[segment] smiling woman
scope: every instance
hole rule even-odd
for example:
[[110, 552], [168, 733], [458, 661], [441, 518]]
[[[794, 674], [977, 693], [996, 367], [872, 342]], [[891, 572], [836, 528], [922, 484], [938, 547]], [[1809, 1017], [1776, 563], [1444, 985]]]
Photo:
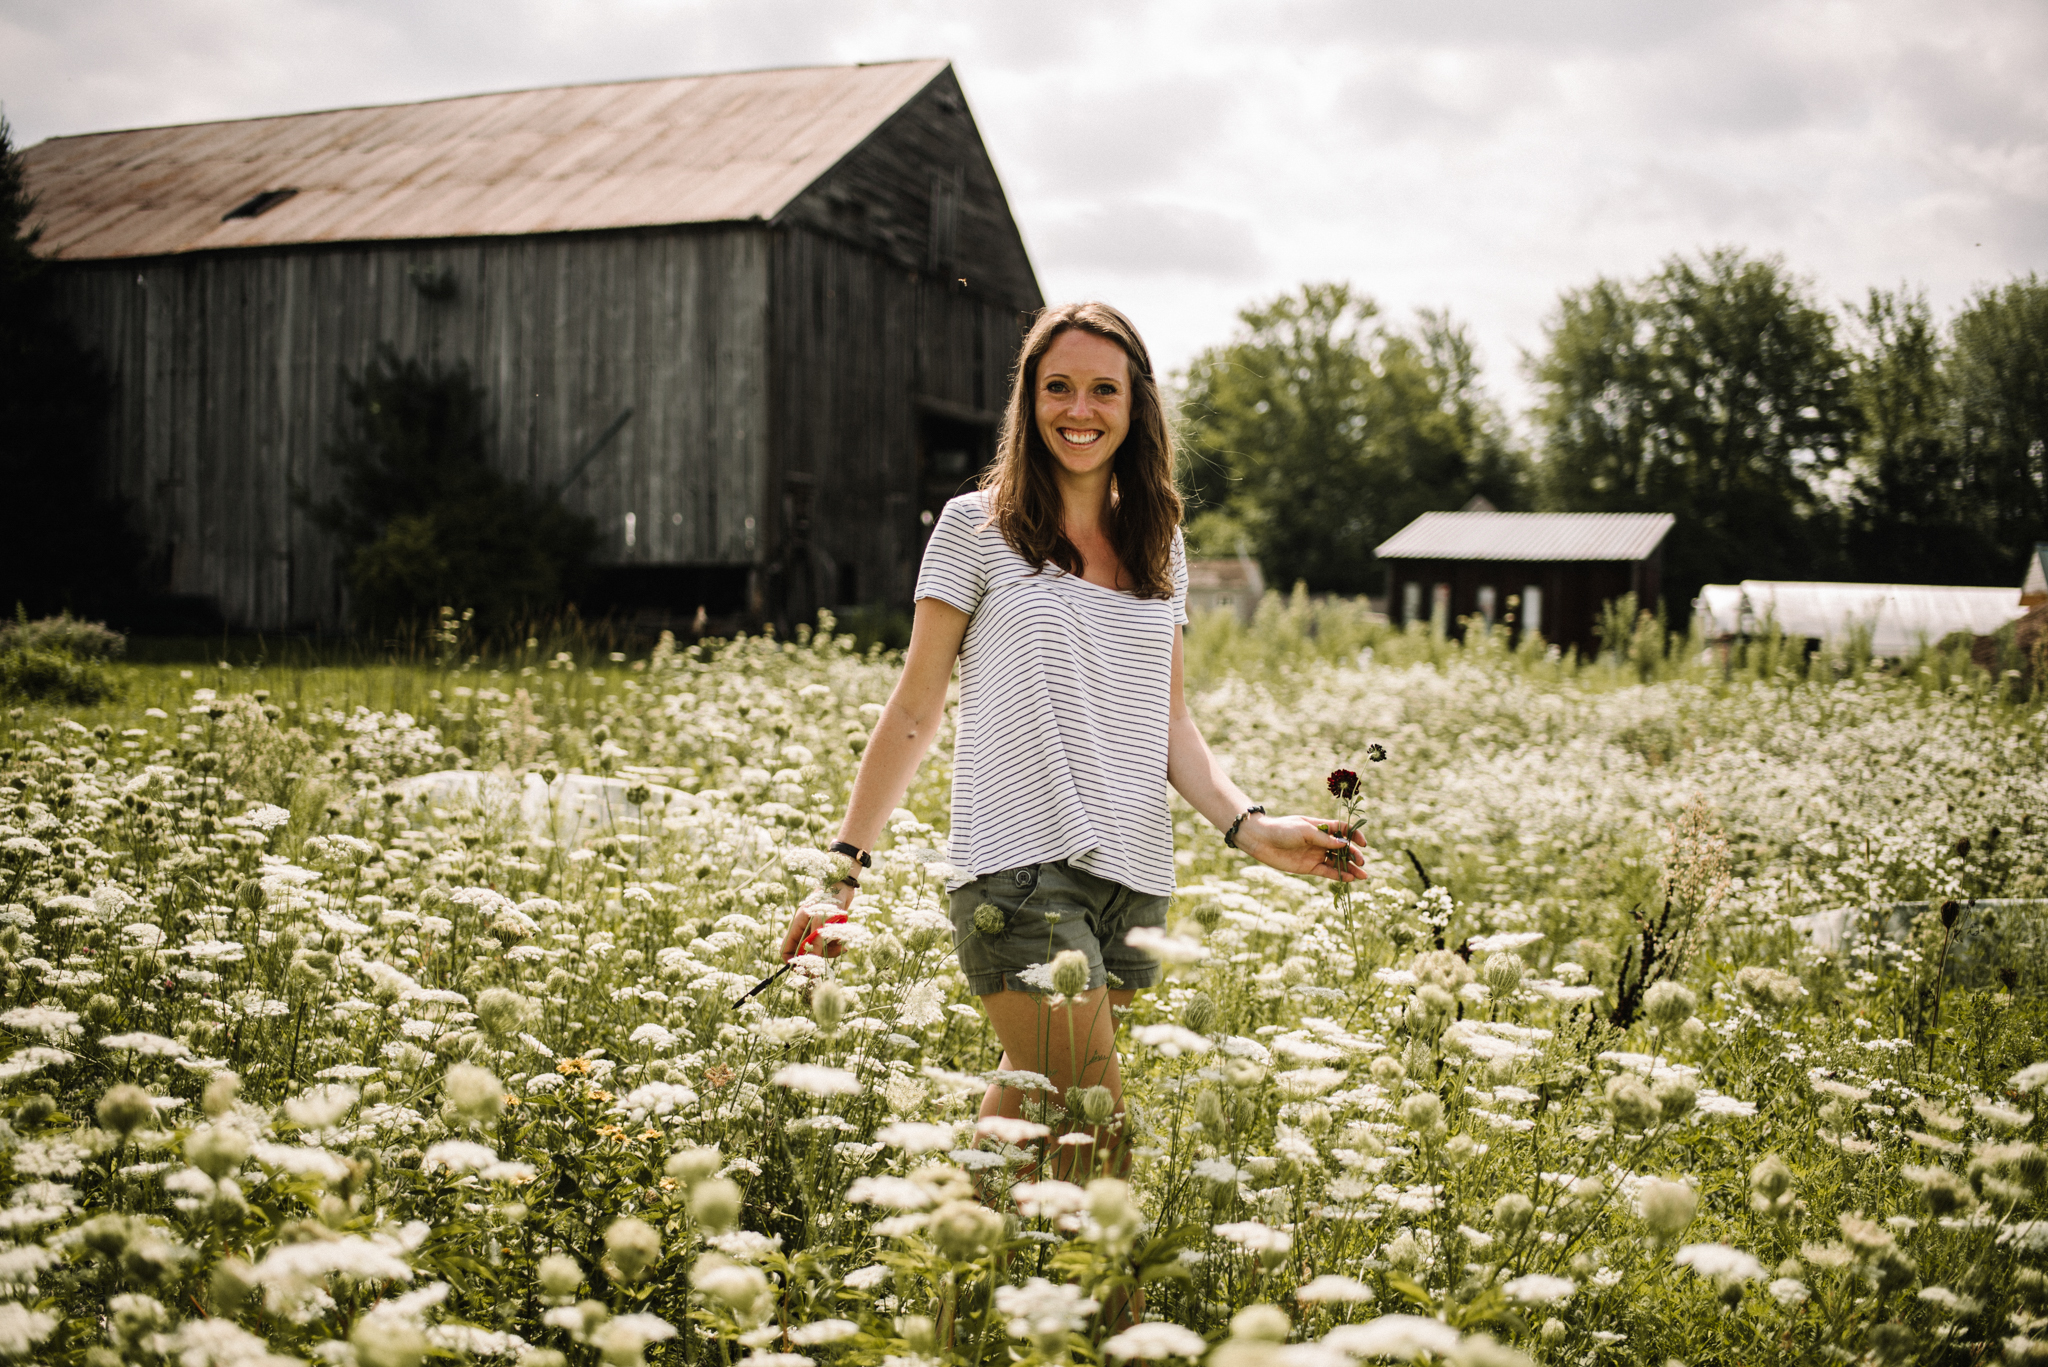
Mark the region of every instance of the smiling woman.
[[1270, 818], [1235, 786], [1212, 757], [1183, 699], [1181, 639], [1187, 580], [1171, 441], [1147, 350], [1125, 316], [1093, 302], [1046, 310], [1024, 340], [996, 461], [979, 490], [948, 502], [932, 531], [916, 588], [916, 617], [902, 675], [864, 753], [835, 852], [850, 860], [833, 899], [800, 907], [782, 944], [788, 960], [815, 925], [851, 905], [866, 858], [943, 720], [953, 665], [961, 674], [951, 807], [948, 890], [956, 951], [969, 991], [980, 998], [1005, 1054], [981, 1104], [984, 1121], [1045, 1118], [1056, 1171], [1120, 1177], [1127, 1167], [1116, 1013], [1160, 979], [1159, 934], [1177, 880], [1168, 791], [1177, 790], [1237, 847], [1276, 869], [1348, 880], [1362, 875], [1361, 849], [1306, 817]]

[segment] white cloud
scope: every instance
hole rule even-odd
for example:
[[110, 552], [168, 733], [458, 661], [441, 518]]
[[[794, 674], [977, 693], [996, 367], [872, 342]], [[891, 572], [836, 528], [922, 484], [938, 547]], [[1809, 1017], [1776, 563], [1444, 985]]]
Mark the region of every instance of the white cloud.
[[1532, 6], [1524, 0], [1271, 0], [1137, 0], [1111, 7], [1080, 0], [733, 0], [29, 0], [0, 9], [0, 94], [22, 142], [65, 132], [684, 72], [933, 55], [953, 57], [1051, 298], [1106, 297], [1132, 313], [1167, 367], [1228, 336], [1240, 306], [1308, 279], [1350, 279], [1400, 320], [1417, 306], [1445, 306], [1472, 324], [1494, 385], [1516, 403], [1524, 392], [1515, 364], [1563, 287], [1650, 270], [1668, 254], [1730, 243], [1781, 254], [1831, 301], [1902, 281], [1926, 284], [1938, 307], [1954, 308], [1972, 287], [2048, 266], [2048, 8], [2018, 0], [1743, 1], [1710, 6], [1591, 0]]

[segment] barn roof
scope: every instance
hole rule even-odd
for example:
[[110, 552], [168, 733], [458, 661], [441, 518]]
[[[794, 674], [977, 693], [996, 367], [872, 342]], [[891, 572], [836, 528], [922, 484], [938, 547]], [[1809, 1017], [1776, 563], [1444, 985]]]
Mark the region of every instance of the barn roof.
[[1672, 515], [1647, 513], [1535, 513], [1467, 511], [1424, 513], [1375, 550], [1381, 559], [1458, 559], [1504, 561], [1638, 561], [1653, 554], [1675, 523]]
[[[772, 218], [945, 70], [942, 59], [856, 66], [772, 70], [530, 90], [394, 105], [53, 138], [25, 151], [26, 169], [44, 230], [38, 250], [47, 257], [80, 260], [306, 243], [523, 234]], [[253, 216], [223, 217], [264, 192], [296, 191]]]

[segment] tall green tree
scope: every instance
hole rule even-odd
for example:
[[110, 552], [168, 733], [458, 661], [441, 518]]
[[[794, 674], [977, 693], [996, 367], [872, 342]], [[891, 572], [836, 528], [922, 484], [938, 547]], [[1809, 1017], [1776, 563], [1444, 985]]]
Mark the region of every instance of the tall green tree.
[[2008, 583], [2036, 542], [2048, 540], [2048, 284], [2032, 275], [1979, 293], [1953, 321], [1949, 377], [1954, 396], [1950, 428], [1960, 476], [1976, 495], [1980, 527], [1994, 557], [1992, 573], [1981, 582]]
[[1851, 388], [1860, 427], [1856, 447], [1856, 487], [1849, 520], [1846, 550], [1852, 575], [1857, 579], [1913, 583], [1996, 582], [1995, 553], [1983, 538], [1977, 494], [1958, 459], [1951, 431], [1954, 395], [1947, 372], [1948, 346], [1921, 293], [1874, 289], [1850, 318], [1856, 329]]
[[1675, 256], [1653, 275], [1633, 283], [1604, 278], [1564, 295], [1546, 330], [1546, 349], [1531, 367], [1542, 397], [1535, 414], [1542, 442], [1541, 495], [1544, 506], [1562, 510], [1671, 512], [1678, 521], [1666, 546], [1666, 606], [1682, 619], [1701, 583], [1749, 578], [1809, 578], [1838, 571], [1841, 511], [1829, 483], [1846, 465], [1855, 428], [1849, 359], [1836, 338], [1834, 320], [1779, 260], [1719, 249], [1694, 260]]
[[62, 317], [53, 274], [34, 249], [39, 237], [23, 165], [6, 121], [0, 118], [0, 486], [12, 511], [0, 547], [0, 612], [11, 616], [18, 603], [34, 617], [68, 609], [83, 614], [129, 618], [136, 605], [135, 574], [141, 553], [121, 508], [99, 485], [109, 387], [103, 368], [76, 338]]
[[1384, 325], [1374, 302], [1343, 284], [1311, 284], [1240, 313], [1241, 331], [1230, 343], [1197, 356], [1183, 380], [1183, 416], [1194, 527], [1241, 529], [1271, 583], [1283, 586], [1303, 581], [1314, 591], [1361, 594], [1379, 588], [1373, 547], [1423, 511], [1455, 509], [1481, 493], [1498, 507], [1517, 507], [1525, 497], [1526, 465], [1481, 386], [1472, 346], [1464, 329], [1442, 313], [1424, 312], [1410, 331]]
[[1920, 295], [1876, 290], [1855, 316], [1861, 334], [1854, 363], [1854, 396], [1860, 420], [1856, 488], [1847, 549], [1855, 577], [1872, 580], [1999, 585], [2011, 583], [2034, 543], [2048, 536], [2048, 288], [2033, 276], [1980, 292], [1952, 322], [1945, 338]]

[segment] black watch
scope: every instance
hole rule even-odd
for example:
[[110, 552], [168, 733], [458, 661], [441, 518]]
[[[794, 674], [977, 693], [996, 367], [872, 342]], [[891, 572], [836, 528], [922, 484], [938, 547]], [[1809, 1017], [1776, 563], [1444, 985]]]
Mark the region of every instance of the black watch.
[[868, 868], [872, 866], [871, 854], [846, 841], [838, 840], [828, 846], [828, 852], [843, 855], [853, 860], [862, 868]]

